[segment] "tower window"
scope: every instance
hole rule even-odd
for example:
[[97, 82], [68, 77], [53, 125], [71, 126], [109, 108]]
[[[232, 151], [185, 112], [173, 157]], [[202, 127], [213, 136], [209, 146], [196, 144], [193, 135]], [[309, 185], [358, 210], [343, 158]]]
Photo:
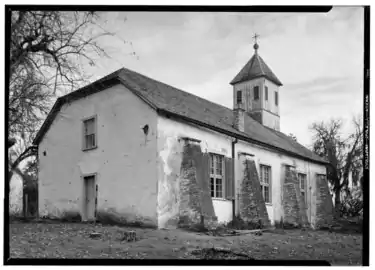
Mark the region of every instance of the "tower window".
[[254, 89], [254, 100], [259, 100], [259, 86], [255, 86]]
[[237, 99], [237, 104], [243, 103], [242, 102], [242, 91], [237, 91], [237, 97], [236, 95]]
[[268, 88], [269, 87], [265, 86], [265, 99], [267, 102], [268, 98]]
[[275, 105], [278, 106], [278, 92], [275, 92]]

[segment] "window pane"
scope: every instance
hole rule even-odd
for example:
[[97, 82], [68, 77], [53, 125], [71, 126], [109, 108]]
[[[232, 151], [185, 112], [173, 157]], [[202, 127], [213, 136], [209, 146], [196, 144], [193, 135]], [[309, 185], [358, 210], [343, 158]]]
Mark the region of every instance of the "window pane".
[[264, 178], [264, 182], [268, 184], [269, 184], [269, 167], [265, 167], [264, 170], [265, 168], [264, 173], [265, 173]]
[[222, 179], [216, 179], [216, 197], [222, 197]]
[[214, 178], [210, 178], [210, 182], [211, 192], [211, 197], [215, 197], [214, 188]]
[[85, 120], [84, 122], [85, 130], [85, 134], [87, 135], [94, 134], [95, 132], [95, 119], [93, 118], [91, 119]]
[[222, 157], [220, 156], [216, 156], [216, 174], [218, 175], [222, 175]]
[[303, 201], [306, 202], [305, 193], [306, 192], [302, 191], [301, 194]]
[[306, 175], [302, 174], [299, 174], [298, 176], [300, 184], [300, 188], [301, 190], [305, 190], [306, 179]]
[[212, 155], [210, 155], [210, 173], [213, 174], [214, 174], [214, 156]]
[[95, 147], [95, 134], [90, 134], [92, 135], [86, 135], [85, 137], [86, 143], [85, 146], [86, 144], [86, 148], [90, 148]]
[[265, 86], [265, 100], [268, 100], [268, 88], [269, 87]]
[[258, 100], [259, 98], [259, 88], [260, 87], [256, 86], [254, 88], [254, 100]]
[[242, 91], [237, 91], [237, 104], [240, 103], [242, 103]]
[[264, 198], [265, 202], [270, 202], [269, 197], [269, 187], [268, 186], [264, 186]]

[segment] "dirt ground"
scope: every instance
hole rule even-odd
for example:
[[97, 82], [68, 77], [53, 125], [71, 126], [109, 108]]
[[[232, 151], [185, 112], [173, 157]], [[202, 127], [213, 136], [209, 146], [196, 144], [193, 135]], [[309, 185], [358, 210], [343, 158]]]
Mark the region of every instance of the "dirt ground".
[[[84, 224], [78, 223], [29, 223], [15, 222], [10, 224], [10, 258], [97, 258], [162, 259], [199, 259], [208, 258], [198, 251], [204, 248], [218, 248], [230, 250], [236, 253], [246, 254], [253, 259], [272, 260], [325, 260], [334, 265], [362, 265], [362, 235], [357, 233], [338, 233], [326, 231], [292, 230], [265, 232], [261, 235], [215, 236], [181, 230], [164, 230], [133, 228]], [[137, 237], [135, 242], [122, 241], [124, 232], [134, 230]], [[90, 237], [93, 232], [99, 233], [95, 239]], [[231, 258], [238, 259], [234, 254]], [[228, 257], [223, 255], [223, 260]]]

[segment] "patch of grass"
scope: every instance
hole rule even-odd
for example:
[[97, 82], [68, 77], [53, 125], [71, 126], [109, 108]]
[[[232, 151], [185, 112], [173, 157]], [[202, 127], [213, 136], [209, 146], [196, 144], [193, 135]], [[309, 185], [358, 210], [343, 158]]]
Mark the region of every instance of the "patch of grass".
[[[128, 227], [109, 226], [77, 223], [10, 223], [10, 253], [12, 258], [95, 258], [152, 259], [203, 259], [206, 255], [214, 259], [238, 259], [230, 254], [246, 254], [253, 259], [272, 260], [276, 259], [301, 260], [324, 260], [333, 265], [360, 265], [362, 261], [362, 237], [359, 233], [354, 235], [323, 231], [316, 231], [288, 230], [281, 234], [271, 232], [265, 232], [260, 236], [249, 234], [229, 237], [215, 236], [180, 230], [159, 230]], [[139, 241], [135, 242], [121, 242], [119, 236], [128, 230], [134, 230]], [[212, 253], [209, 248], [230, 250], [231, 252], [226, 255], [221, 252]], [[200, 254], [193, 255], [191, 251], [206, 249], [206, 254]], [[93, 239], [89, 236], [94, 232], [99, 233], [100, 237]]]

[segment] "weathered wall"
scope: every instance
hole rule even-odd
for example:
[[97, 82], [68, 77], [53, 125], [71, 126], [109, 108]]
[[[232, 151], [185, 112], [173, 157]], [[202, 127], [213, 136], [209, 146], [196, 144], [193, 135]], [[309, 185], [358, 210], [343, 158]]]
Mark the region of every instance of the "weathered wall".
[[[177, 140], [181, 136], [185, 136], [201, 140], [200, 145], [202, 152], [212, 152], [231, 157], [231, 137], [197, 126], [186, 124], [162, 116], [158, 116], [158, 177], [159, 181], [158, 206], [159, 226], [164, 226], [165, 222], [164, 220], [178, 211], [177, 203], [178, 201], [178, 191], [176, 179], [180, 173], [181, 165], [182, 150], [183, 144]], [[316, 208], [310, 206], [316, 203], [316, 194], [315, 173], [325, 174], [325, 167], [306, 161], [273, 152], [259, 146], [240, 141], [235, 145], [235, 171], [236, 169], [235, 184], [236, 194], [239, 194], [240, 182], [238, 152], [245, 152], [253, 154], [256, 167], [259, 174], [259, 165], [262, 164], [271, 166], [272, 192], [272, 202], [266, 204], [268, 215], [271, 222], [280, 221], [283, 214], [282, 199], [282, 182], [285, 175], [281, 168], [283, 163], [296, 166], [296, 171], [307, 175], [306, 182], [307, 189], [306, 192], [307, 199], [306, 208], [306, 212], [309, 222], [315, 219], [316, 213]], [[232, 214], [229, 210], [232, 206], [232, 202], [228, 200], [221, 200], [224, 202], [219, 204], [214, 199], [214, 205], [215, 213], [219, 221], [228, 222], [232, 219]], [[238, 198], [236, 195], [236, 214], [239, 210], [238, 205]], [[227, 205], [226, 212], [220, 207], [225, 203]], [[169, 190], [173, 190], [172, 194]]]
[[[265, 99], [263, 94], [264, 104], [264, 109], [270, 111], [270, 112], [275, 114], [280, 115], [280, 96], [279, 87], [268, 79], [265, 79], [264, 86], [267, 86], [268, 88], [268, 101], [265, 100]], [[276, 107], [275, 102], [275, 92], [278, 92], [278, 104]]]
[[333, 222], [333, 216], [334, 208], [331, 196], [329, 190], [328, 183], [326, 177], [322, 177], [316, 174], [316, 182], [317, 186], [316, 191], [316, 219], [312, 222], [313, 228], [329, 227]]
[[[280, 97], [279, 95], [278, 106], [275, 105], [275, 92], [279, 92], [279, 87], [275, 84], [267, 79], [263, 78], [258, 78], [248, 81], [239, 83], [233, 86], [233, 97], [234, 103], [233, 108], [237, 107], [236, 99], [236, 95], [237, 91], [241, 90], [243, 98], [243, 107], [246, 111], [251, 112], [252, 117], [264, 125], [277, 130], [280, 130], [280, 117], [278, 116], [280, 112]], [[254, 92], [253, 90], [254, 86], [259, 86], [260, 95], [258, 100], [254, 100]], [[265, 89], [266, 85], [268, 88], [268, 100], [265, 99]]]
[[260, 181], [257, 168], [253, 159], [247, 159], [244, 155], [240, 155], [238, 164], [239, 170], [238, 172], [240, 181], [239, 184], [238, 204], [239, 212], [239, 217], [246, 222], [249, 222], [253, 224], [258, 224], [264, 227], [268, 227], [270, 224], [270, 222], [267, 211], [265, 201], [264, 201], [261, 189]]
[[[158, 138], [157, 142], [158, 148], [158, 158], [157, 162], [158, 174], [158, 205], [157, 209], [158, 213], [158, 223], [159, 227], [167, 227], [170, 225], [174, 225], [179, 207], [180, 200], [178, 195], [180, 191], [179, 185], [179, 180], [181, 172], [182, 155], [183, 151], [184, 141], [178, 139], [181, 137], [188, 137], [200, 140], [200, 148], [203, 153], [214, 152], [231, 158], [231, 142], [230, 138], [203, 128], [185, 124], [162, 116], [158, 116]], [[232, 202], [223, 198], [222, 203], [214, 203], [214, 210], [217, 217], [218, 221], [227, 222], [232, 221], [232, 215], [220, 208], [222, 204], [227, 204], [227, 209], [232, 207]]]
[[295, 170], [289, 166], [283, 165], [283, 170], [285, 174], [283, 183], [282, 188], [282, 203], [284, 215], [283, 220], [285, 224], [296, 226], [307, 226], [308, 222], [306, 207], [305, 201], [303, 200], [300, 189], [300, 185]]
[[[157, 185], [156, 155], [157, 149], [156, 139], [157, 129], [157, 113], [137, 97], [120, 84], [103, 91], [99, 92], [63, 106], [51, 127], [40, 144], [39, 149], [40, 166], [39, 171], [39, 206], [41, 215], [61, 216], [65, 212], [70, 211], [82, 213], [84, 188], [82, 175], [96, 173], [98, 189], [98, 213], [111, 213], [117, 216], [123, 217], [128, 221], [140, 220], [146, 223], [156, 223]], [[82, 119], [97, 115], [97, 132], [98, 148], [87, 151], [82, 151]], [[146, 136], [142, 128], [148, 124], [148, 132]]]
[[[242, 91], [243, 101], [244, 107], [246, 111], [256, 110], [260, 110], [262, 108], [262, 104], [264, 97], [263, 91], [265, 80], [264, 78], [258, 78], [253, 80], [239, 83], [234, 85], [233, 87], [234, 91], [233, 90], [234, 96], [237, 92], [237, 91], [241, 90]], [[253, 91], [254, 86], [259, 86], [259, 98], [258, 100], [254, 100], [254, 89]], [[236, 107], [236, 100], [235, 95], [233, 101], [235, 101], [234, 108]]]
[[203, 154], [199, 144], [194, 142], [186, 141], [183, 148], [182, 157], [181, 172], [179, 178], [178, 178], [180, 190], [179, 195], [180, 199], [179, 212], [179, 221], [178, 223], [179, 227], [197, 225], [209, 225], [216, 221], [217, 221], [211, 196], [209, 182], [209, 166], [208, 168], [209, 160], [208, 154]]
[[[260, 164], [271, 166], [271, 176], [272, 182], [271, 191], [272, 189], [271, 196], [272, 196], [271, 203], [266, 203], [268, 213], [271, 223], [275, 221], [280, 221], [283, 215], [282, 198], [282, 189], [285, 173], [282, 168], [284, 164], [294, 165], [296, 167], [296, 171], [302, 173], [306, 174], [306, 184], [307, 188], [306, 193], [307, 199], [306, 212], [309, 222], [315, 219], [316, 214], [316, 210], [314, 206], [316, 202], [316, 193], [315, 174], [318, 173], [325, 174], [326, 172], [324, 166], [313, 163], [281, 154], [269, 151], [260, 146], [240, 141], [236, 145], [236, 158], [235, 165], [236, 169], [235, 184], [237, 193], [239, 192], [241, 177], [239, 176], [240, 168], [240, 162], [238, 158], [238, 152], [243, 152], [252, 154], [259, 174], [260, 168]], [[237, 197], [236, 208], [236, 213], [239, 213], [238, 202], [238, 198]]]

